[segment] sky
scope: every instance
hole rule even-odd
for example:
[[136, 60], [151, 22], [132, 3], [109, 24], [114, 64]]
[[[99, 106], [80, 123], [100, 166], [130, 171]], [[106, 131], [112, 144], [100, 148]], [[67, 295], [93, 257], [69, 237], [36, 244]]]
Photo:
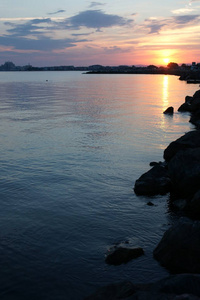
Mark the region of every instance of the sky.
[[163, 66], [170, 62], [191, 64], [193, 61], [200, 62], [200, 0], [105, 0], [93, 1], [73, 0], [0, 0], [0, 65], [7, 61], [12, 61], [15, 65], [52, 66], [68, 65], [81, 66], [87, 66], [96, 64], [107, 65], [150, 65]]

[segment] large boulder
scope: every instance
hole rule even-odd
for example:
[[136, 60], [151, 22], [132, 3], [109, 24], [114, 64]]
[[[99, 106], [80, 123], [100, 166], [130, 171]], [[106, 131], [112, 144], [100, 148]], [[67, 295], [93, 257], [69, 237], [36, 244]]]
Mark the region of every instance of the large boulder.
[[200, 98], [200, 90], [197, 90], [193, 95], [192, 99], [193, 97], [193, 99]]
[[199, 130], [195, 131], [191, 131], [187, 133], [171, 143], [169, 145], [164, 151], [164, 158], [166, 161], [170, 161], [175, 154], [181, 150], [184, 150], [189, 148], [193, 148], [200, 147], [200, 132]]
[[171, 181], [172, 187], [173, 192], [179, 196], [183, 198], [191, 198], [200, 188], [200, 148], [195, 148], [193, 149], [188, 149], [183, 151], [179, 151], [170, 161], [168, 165], [168, 170]]
[[192, 102], [190, 106], [191, 113], [192, 112], [194, 112], [198, 110], [199, 108], [200, 110], [200, 97], [198, 98], [193, 98]]
[[200, 221], [193, 221], [181, 218], [178, 223], [177, 223], [167, 230], [164, 235], [160, 242], [155, 249], [153, 253], [155, 258], [160, 262], [160, 264], [169, 270], [174, 273], [200, 273]]
[[200, 109], [192, 113], [191, 117], [189, 121], [190, 122], [196, 126], [198, 130], [200, 127]]
[[185, 111], [190, 112], [191, 110], [191, 104], [193, 99], [194, 98], [190, 96], [186, 96], [185, 99], [185, 101], [178, 109], [179, 112], [187, 112]]
[[174, 111], [174, 108], [171, 106], [169, 107], [163, 112], [164, 114], [173, 115]]
[[123, 263], [126, 263], [133, 259], [137, 258], [145, 253], [141, 247], [135, 248], [122, 247], [118, 247], [116, 248], [108, 254], [105, 260], [106, 263], [108, 264], [115, 265], [119, 265]]
[[170, 191], [171, 184], [167, 169], [166, 167], [158, 164], [159, 165], [156, 165], [151, 169], [147, 172], [143, 174], [140, 178], [136, 180], [134, 188], [135, 193], [138, 195], [148, 195], [148, 196], [160, 194], [162, 195], [165, 194]]
[[178, 109], [179, 112], [190, 112], [191, 110], [191, 105], [190, 104], [186, 102], [187, 103], [183, 103]]
[[194, 196], [188, 204], [187, 207], [187, 209], [191, 218], [198, 219], [200, 219], [200, 189]]

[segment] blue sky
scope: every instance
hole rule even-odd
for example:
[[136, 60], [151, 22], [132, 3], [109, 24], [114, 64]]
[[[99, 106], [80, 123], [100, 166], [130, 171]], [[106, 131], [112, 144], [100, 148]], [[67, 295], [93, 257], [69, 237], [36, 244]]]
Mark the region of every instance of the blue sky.
[[156, 0], [151, 1], [145, 0], [136, 1], [132, 0], [83, 1], [77, 0], [70, 1], [62, 0], [53, 1], [49, 0], [38, 0], [32, 1], [26, 0], [1, 0], [0, 5], [0, 65], [7, 61], [12, 61], [17, 65], [31, 64], [35, 66], [64, 65], [73, 65], [77, 66], [94, 64], [111, 65], [128, 64], [126, 65], [149, 64], [163, 65], [166, 59], [180, 63], [191, 63], [191, 61], [198, 61], [200, 30], [200, 0], [170, 0], [166, 1]]

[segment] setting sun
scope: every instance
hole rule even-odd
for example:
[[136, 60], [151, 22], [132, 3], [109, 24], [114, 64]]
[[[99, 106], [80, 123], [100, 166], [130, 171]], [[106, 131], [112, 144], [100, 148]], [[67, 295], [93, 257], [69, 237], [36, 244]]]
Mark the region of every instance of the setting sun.
[[168, 64], [170, 60], [169, 58], [164, 58], [163, 60], [165, 64]]

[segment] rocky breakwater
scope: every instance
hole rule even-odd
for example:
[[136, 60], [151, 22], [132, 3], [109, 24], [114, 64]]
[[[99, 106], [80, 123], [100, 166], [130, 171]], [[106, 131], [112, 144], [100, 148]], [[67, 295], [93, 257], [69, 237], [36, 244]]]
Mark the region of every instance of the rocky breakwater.
[[135, 183], [134, 190], [137, 195], [145, 195], [149, 196], [170, 193], [171, 195], [170, 199], [176, 206], [176, 203], [181, 203], [181, 208], [183, 208], [190, 218], [200, 219], [200, 89], [192, 96], [186, 96], [185, 101], [178, 109], [179, 112], [190, 112], [191, 116], [189, 121], [195, 125], [196, 129], [185, 134], [176, 140], [170, 143], [168, 147], [165, 149], [163, 154], [164, 162], [155, 163], [151, 163], [152, 168], [141, 176]]
[[[196, 126], [196, 130], [190, 131], [171, 143], [164, 151], [163, 158], [164, 162], [154, 162], [150, 163], [151, 169], [145, 173], [135, 182], [134, 191], [138, 196], [143, 195], [148, 196], [169, 194], [169, 198], [173, 205], [181, 209], [185, 213], [185, 217], [180, 218], [172, 227], [167, 230], [159, 243], [152, 253], [154, 258], [171, 273], [174, 274], [155, 283], [145, 284], [134, 284], [130, 282], [123, 282], [100, 288], [97, 292], [85, 299], [91, 300], [96, 299], [138, 299], [142, 300], [175, 299], [200, 299], [200, 89], [192, 97], [187, 96], [184, 103], [178, 109], [179, 112], [187, 111], [191, 113], [190, 121]], [[117, 264], [126, 263], [130, 260], [144, 254], [143, 248], [125, 250], [116, 248], [113, 254], [107, 256], [106, 263]], [[173, 111], [170, 107], [170, 113]]]

